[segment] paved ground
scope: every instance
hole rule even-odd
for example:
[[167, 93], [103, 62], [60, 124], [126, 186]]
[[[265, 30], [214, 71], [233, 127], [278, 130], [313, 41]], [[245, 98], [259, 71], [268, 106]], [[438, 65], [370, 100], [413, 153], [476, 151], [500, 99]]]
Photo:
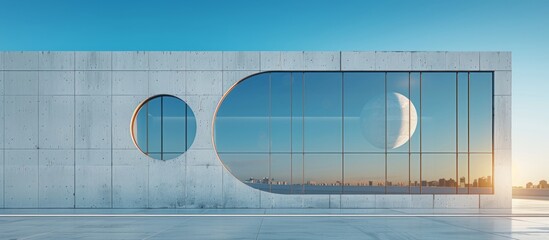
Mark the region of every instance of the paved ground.
[[6, 209], [0, 210], [0, 239], [438, 239], [537, 239], [549, 239], [549, 201], [536, 199], [513, 199], [513, 211], [445, 210], [337, 210], [330, 209], [320, 210], [267, 210], [263, 209], [241, 210], [12, 210]]

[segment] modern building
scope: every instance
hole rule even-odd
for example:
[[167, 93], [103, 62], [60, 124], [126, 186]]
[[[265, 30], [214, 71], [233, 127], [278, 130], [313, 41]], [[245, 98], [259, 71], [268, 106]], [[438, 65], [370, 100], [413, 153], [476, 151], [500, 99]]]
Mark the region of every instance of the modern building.
[[182, 52], [43, 52], [0, 52], [1, 135], [0, 172], [0, 207], [7, 208], [511, 208], [511, 52]]

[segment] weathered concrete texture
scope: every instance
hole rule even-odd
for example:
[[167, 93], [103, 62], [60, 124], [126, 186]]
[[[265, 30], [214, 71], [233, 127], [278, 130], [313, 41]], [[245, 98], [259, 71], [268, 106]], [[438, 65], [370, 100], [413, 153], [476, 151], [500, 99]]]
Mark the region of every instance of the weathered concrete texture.
[[74, 95], [75, 87], [74, 89], [75, 80], [74, 82], [75, 76], [75, 71], [39, 71], [39, 95]]
[[38, 96], [4, 96], [5, 103], [4, 104], [5, 117], [4, 136], [5, 148], [14, 149], [34, 149], [38, 148], [38, 126], [39, 122], [38, 117], [39, 117], [38, 108]]
[[112, 84], [111, 86], [112, 78], [112, 71], [75, 71], [75, 95], [105, 95], [109, 96], [112, 92]]
[[221, 96], [188, 96], [184, 99], [192, 110], [195, 116], [196, 120], [197, 129], [196, 130], [196, 135], [193, 143], [190, 149], [213, 149], [212, 138], [212, 120], [213, 115]]
[[4, 70], [38, 70], [38, 58], [39, 52], [4, 52]]
[[112, 140], [111, 118], [112, 96], [75, 96], [75, 147], [81, 149], [110, 149]]
[[374, 195], [341, 195], [341, 208], [375, 208], [376, 204], [376, 196]]
[[81, 52], [77, 51], [75, 54], [75, 70], [112, 70], [112, 52]]
[[39, 112], [40, 116], [39, 131], [39, 147], [42, 149], [74, 149], [74, 143], [75, 129], [74, 125], [75, 101], [74, 96], [41, 96], [39, 99]]
[[200, 96], [209, 95], [222, 95], [222, 71], [188, 71], [186, 77], [186, 95], [196, 95]]
[[512, 72], [510, 71], [495, 71], [494, 76], [494, 95], [499, 96], [511, 96], [512, 90]]
[[276, 194], [262, 191], [260, 194], [261, 196], [261, 208], [330, 208], [330, 195], [298, 195]]
[[39, 152], [39, 184], [38, 189], [39, 203], [39, 207], [44, 208], [74, 208], [74, 150], [41, 150]]
[[222, 162], [218, 159], [214, 149], [190, 149], [184, 154], [186, 154], [187, 164], [187, 166], [222, 166]]
[[75, 52], [66, 51], [60, 52], [62, 51], [44, 51], [39, 53], [39, 70], [74, 70], [75, 64]]
[[412, 195], [375, 195], [375, 200], [376, 208], [411, 208], [412, 206]]
[[411, 52], [412, 64], [412, 70], [446, 70], [446, 52]]
[[186, 56], [187, 52], [175, 52], [164, 51], [160, 52], [149, 52], [149, 70], [184, 70], [186, 65]]
[[4, 149], [5, 148], [4, 139], [5, 133], [4, 126], [5, 122], [4, 113], [5, 105], [4, 100], [4, 96], [0, 96], [0, 149]]
[[39, 76], [38, 71], [5, 71], [4, 74], [4, 87], [5, 95], [11, 95], [15, 96], [20, 95], [38, 95], [38, 90], [39, 86], [38, 82]]
[[439, 195], [434, 195], [434, 208], [470, 208], [468, 209], [475, 208], [479, 208], [479, 195], [449, 195], [437, 194]]
[[148, 52], [138, 51], [123, 51], [119, 52], [112, 52], [112, 70], [149, 70], [149, 57]]
[[75, 173], [75, 208], [108, 208], [112, 207], [112, 184], [111, 180], [112, 176], [111, 165], [111, 149], [106, 150], [76, 150], [75, 155], [76, 166]]
[[376, 69], [376, 63], [375, 52], [361, 52], [355, 51], [357, 52], [341, 52], [341, 70], [346, 71], [359, 70], [363, 71], [374, 70]]
[[186, 171], [186, 181], [187, 185], [186, 198], [186, 207], [191, 208], [219, 208], [223, 207], [222, 192], [222, 166], [187, 166]]
[[147, 208], [149, 204], [149, 186], [148, 182], [149, 176], [149, 166], [151, 159], [146, 156], [136, 149], [129, 150], [113, 150], [112, 154], [113, 158], [112, 172], [113, 198], [113, 208]]
[[2, 72], [0, 69], [0, 95], [4, 95], [4, 74], [5, 74], [3, 70]]
[[512, 111], [511, 108], [511, 96], [495, 96], [494, 99], [494, 149], [498, 150], [499, 149], [510, 150], [512, 145], [511, 138]]
[[308, 52], [304, 52], [304, 70], [312, 70], [331, 71], [329, 70], [337, 71], [341, 70], [340, 52], [312, 52], [306, 51]]
[[0, 150], [0, 207], [5, 207], [4, 202], [4, 164], [5, 166], [4, 157], [4, 150]]
[[481, 52], [480, 55], [480, 70], [486, 70], [490, 71], [497, 70], [503, 70], [510, 71], [512, 67], [512, 61], [511, 52]]
[[412, 63], [411, 52], [375, 52], [376, 70], [382, 71], [389, 70], [408, 70], [412, 69]]
[[4, 150], [5, 171], [4, 180], [5, 187], [4, 192], [4, 197], [5, 201], [4, 206], [7, 208], [39, 208], [38, 199], [38, 178], [38, 150]]
[[185, 193], [186, 181], [185, 160], [186, 156], [184, 154], [174, 159], [163, 161], [156, 160], [151, 162], [149, 158], [143, 159], [149, 162], [148, 177], [148, 208], [180, 208], [185, 206]]
[[459, 55], [459, 69], [457, 70], [480, 70], [480, 57], [478, 52], [460, 52]]
[[223, 52], [223, 70], [248, 70], [246, 71], [255, 70], [260, 70], [260, 52]]
[[149, 95], [167, 94], [176, 95], [185, 95], [186, 89], [186, 72], [182, 71], [149, 71], [149, 84], [148, 82], [149, 89]]
[[149, 71], [114, 71], [112, 77], [113, 77], [112, 84], [112, 95], [127, 95], [131, 96], [136, 95], [147, 95], [149, 90], [148, 85], [148, 79]]
[[130, 127], [131, 119], [133, 115], [135, 109], [141, 102], [146, 100], [148, 98], [145, 96], [113, 96], [112, 111], [112, 149], [133, 149], [137, 150], [132, 140], [131, 136]]
[[186, 66], [186, 70], [222, 70], [222, 52], [186, 52], [186, 60], [185, 62]]

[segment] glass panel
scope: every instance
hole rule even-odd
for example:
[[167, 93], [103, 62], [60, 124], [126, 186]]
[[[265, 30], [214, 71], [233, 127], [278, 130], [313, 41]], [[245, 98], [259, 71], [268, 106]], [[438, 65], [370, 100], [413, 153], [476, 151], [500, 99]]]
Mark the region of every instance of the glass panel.
[[445, 194], [456, 193], [456, 154], [422, 154], [422, 193], [436, 193]]
[[468, 92], [468, 72], [459, 72], [458, 75], [458, 106], [457, 110], [458, 120], [458, 151], [464, 153], [468, 153], [468, 137], [469, 139], [468, 133], [469, 129], [468, 122], [469, 121], [468, 116], [469, 107], [468, 100], [469, 93]]
[[304, 144], [305, 152], [317, 153], [320, 152], [329, 152], [333, 153], [342, 151], [342, 88], [341, 73], [317, 72], [304, 74], [304, 112], [305, 116], [304, 131]]
[[387, 189], [387, 193], [410, 193], [409, 184], [409, 154], [387, 154], [387, 184], [386, 182]]
[[344, 188], [343, 189], [345, 194], [380, 194], [385, 193], [385, 154], [345, 154]]
[[166, 160], [179, 156], [175, 153], [180, 153], [186, 150], [186, 131], [185, 133], [186, 123], [185, 115], [186, 109], [186, 105], [184, 102], [177, 98], [169, 96], [164, 96], [162, 99], [162, 121], [163, 125], [162, 130], [163, 131], [162, 136], [162, 150], [164, 154], [163, 159]]
[[304, 179], [303, 178], [303, 168], [304, 164], [303, 159], [303, 153], [294, 153], [291, 155], [292, 167], [291, 171], [292, 181], [292, 188], [291, 186], [292, 193], [303, 193], [304, 188], [303, 183]]
[[194, 139], [196, 135], [196, 119], [193, 112], [189, 106], [187, 105], [186, 104], [187, 114], [187, 118], [186, 125], [187, 123], [186, 129], [187, 127], [186, 134], [186, 150], [189, 149], [194, 141]]
[[271, 166], [270, 171], [271, 171], [270, 175], [271, 183], [271, 192], [278, 193], [291, 193], [291, 166], [292, 168], [291, 158], [290, 154], [271, 154]]
[[470, 154], [470, 177], [472, 182], [470, 189], [470, 193], [475, 194], [488, 194], [492, 193], [492, 154]]
[[219, 156], [223, 161], [224, 164], [231, 173], [238, 179], [248, 185], [257, 189], [265, 191], [270, 191], [269, 176], [269, 154], [249, 154], [227, 153], [220, 153]]
[[492, 73], [486, 73], [472, 72], [470, 75], [469, 87], [470, 95], [470, 152], [492, 152], [492, 77]]
[[385, 98], [384, 94], [385, 90], [385, 73], [380, 72], [362, 73], [353, 73], [344, 73], [344, 112], [345, 116], [344, 123], [344, 136], [345, 152], [385, 152]]
[[156, 159], [162, 159], [161, 155], [162, 150], [161, 141], [162, 134], [161, 127], [161, 117], [162, 113], [161, 104], [161, 97], [157, 97], [152, 99], [146, 103], [148, 110], [148, 149], [148, 153], [160, 154], [158, 158], [151, 156]]
[[291, 148], [291, 105], [291, 77], [290, 73], [272, 73], [271, 76], [271, 152], [285, 153], [289, 153]]
[[468, 154], [458, 154], [458, 193], [463, 194], [467, 194], [468, 192], [469, 185], [468, 178], [469, 173], [468, 168]]
[[421, 175], [420, 169], [421, 165], [420, 164], [420, 154], [410, 154], [410, 193], [412, 193], [416, 194], [420, 193], [420, 188], [421, 178], [420, 173]]
[[[215, 136], [217, 151], [222, 153], [233, 152], [264, 153], [269, 153], [269, 108], [270, 104], [269, 83], [269, 74], [260, 74], [239, 83], [236, 86], [225, 98], [217, 113], [215, 128], [216, 128]], [[238, 141], [235, 141], [235, 136], [238, 136]]]
[[421, 119], [422, 123], [421, 142], [423, 152], [456, 152], [456, 73], [423, 73], [421, 82], [422, 103], [421, 110], [422, 114]]
[[392, 152], [409, 152], [409, 136], [415, 130], [417, 123], [417, 113], [414, 106], [410, 105], [409, 92], [409, 72], [389, 72], [387, 75], [386, 100], [386, 108], [387, 130], [386, 136], [387, 151]]
[[292, 118], [291, 127], [292, 128], [291, 143], [292, 152], [303, 152], [303, 124], [304, 120], [303, 115], [303, 73], [299, 72], [294, 72], [296, 73], [292, 73], [292, 81], [291, 90], [292, 94], [291, 105]]
[[331, 154], [325, 153], [323, 154], [305, 154], [304, 178], [305, 184], [305, 193], [312, 194], [334, 194], [342, 192], [342, 154]]
[[415, 131], [411, 131], [410, 147], [410, 151], [416, 153], [420, 153], [421, 120], [420, 122], [421, 116], [420, 117], [421, 110], [421, 103], [420, 99], [421, 99], [420, 95], [421, 91], [420, 80], [420, 73], [416, 72], [412, 72], [410, 75], [410, 95], [411, 105], [413, 105], [416, 111], [417, 115], [417, 122]]

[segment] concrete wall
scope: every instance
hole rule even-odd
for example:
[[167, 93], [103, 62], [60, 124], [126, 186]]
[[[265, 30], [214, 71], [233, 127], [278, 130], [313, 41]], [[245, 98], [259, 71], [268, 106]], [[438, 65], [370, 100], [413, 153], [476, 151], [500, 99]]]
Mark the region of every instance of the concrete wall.
[[[511, 54], [507, 52], [0, 52], [0, 207], [11, 208], [342, 208], [511, 208]], [[264, 192], [249, 187], [232, 176], [218, 160], [213, 148], [211, 136], [213, 113], [222, 95], [237, 81], [251, 74], [271, 70], [440, 70], [495, 71], [495, 195], [283, 195]], [[197, 120], [197, 134], [190, 151], [173, 160], [160, 161], [147, 158], [133, 146], [129, 129], [131, 116], [137, 104], [150, 96], [161, 93], [172, 94], [184, 99], [193, 110]]]

